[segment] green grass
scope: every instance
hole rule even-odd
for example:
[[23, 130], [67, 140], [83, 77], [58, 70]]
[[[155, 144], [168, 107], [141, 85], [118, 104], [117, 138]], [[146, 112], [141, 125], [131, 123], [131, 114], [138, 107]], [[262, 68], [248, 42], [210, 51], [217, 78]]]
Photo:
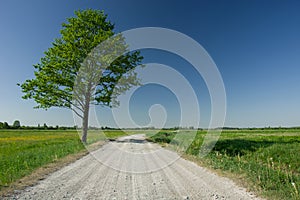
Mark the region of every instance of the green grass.
[[[185, 153], [189, 155], [193, 155], [198, 160], [206, 166], [234, 174], [248, 183], [249, 188], [270, 199], [300, 199], [299, 193], [300, 189], [300, 134], [299, 130], [288, 129], [290, 130], [250, 130], [228, 131], [223, 131], [220, 138], [211, 152], [204, 158], [200, 159], [198, 155], [205, 135], [207, 131], [198, 131], [197, 135], [192, 143], [188, 148]], [[150, 140], [157, 142], [165, 142], [172, 144], [171, 146], [175, 146], [180, 143], [172, 140], [177, 133], [167, 133], [162, 132], [150, 137]], [[179, 133], [184, 139], [184, 135], [189, 135], [189, 131], [182, 131]]]
[[[0, 188], [8, 186], [13, 182], [29, 174], [34, 170], [44, 165], [55, 161], [58, 159], [70, 154], [77, 153], [85, 148], [81, 142], [77, 131], [68, 131], [26, 130], [0, 130]], [[116, 138], [125, 135], [125, 133], [121, 131], [107, 131], [103, 134], [100, 134], [99, 131], [90, 131], [88, 135], [88, 144], [107, 138]]]
[[160, 143], [170, 143], [174, 138], [176, 134], [173, 132], [160, 132], [148, 138], [148, 140], [153, 142]]

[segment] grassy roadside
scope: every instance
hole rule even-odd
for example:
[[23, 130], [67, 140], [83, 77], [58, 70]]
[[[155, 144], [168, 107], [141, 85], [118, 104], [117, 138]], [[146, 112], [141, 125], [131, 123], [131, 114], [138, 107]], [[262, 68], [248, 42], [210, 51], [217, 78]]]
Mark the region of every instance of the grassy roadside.
[[[85, 147], [81, 142], [78, 134], [76, 130], [67, 131], [28, 130], [0, 130], [0, 189], [2, 193], [10, 188], [22, 185], [30, 184], [33, 181], [29, 179], [40, 179], [45, 174], [50, 173], [63, 166], [87, 154], [87, 151]], [[126, 135], [123, 131], [107, 131], [103, 134], [100, 134], [99, 131], [90, 131], [88, 135], [88, 148], [92, 149], [95, 144], [99, 145], [104, 143], [105, 139], [110, 138], [114, 138]]]
[[[300, 134], [299, 130], [288, 129], [290, 130], [250, 130], [228, 131], [223, 131], [220, 138], [211, 152], [204, 158], [200, 159], [198, 156], [206, 131], [198, 131], [194, 140], [185, 152], [185, 157], [193, 160], [205, 166], [216, 170], [220, 170], [232, 178], [233, 176], [245, 182], [247, 187], [258, 194], [269, 199], [300, 199], [300, 158], [299, 154], [300, 150]], [[189, 134], [186, 130], [178, 133], [172, 132], [161, 132], [148, 138], [153, 141], [164, 144], [169, 143], [168, 146], [173, 148], [179, 145], [181, 141], [176, 141], [175, 134], [181, 134], [181, 138]]]

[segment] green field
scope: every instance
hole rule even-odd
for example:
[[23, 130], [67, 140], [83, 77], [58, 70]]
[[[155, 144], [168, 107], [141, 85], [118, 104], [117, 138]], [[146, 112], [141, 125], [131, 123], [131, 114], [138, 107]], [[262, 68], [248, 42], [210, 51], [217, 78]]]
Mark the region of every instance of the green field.
[[[62, 131], [54, 130], [56, 131], [38, 130], [0, 130], [0, 188], [9, 186], [13, 182], [29, 174], [34, 170], [44, 165], [55, 161], [67, 155], [82, 151], [85, 147], [81, 142], [77, 130], [67, 131]], [[101, 131], [90, 131], [88, 137], [88, 144], [107, 138], [116, 138], [125, 135], [125, 133], [121, 131], [105, 131], [105, 135], [98, 133]]]
[[[253, 130], [231, 130], [223, 131], [220, 138], [211, 152], [204, 158], [200, 159], [198, 155], [205, 135], [207, 131], [198, 131], [195, 139], [185, 152], [186, 157], [195, 160], [203, 165], [223, 172], [229, 176], [247, 183], [247, 187], [261, 195], [270, 199], [300, 199], [299, 193], [300, 191], [300, 130], [294, 129], [260, 130], [257, 129]], [[164, 144], [171, 143], [167, 146], [180, 150], [180, 142], [176, 140], [175, 135], [179, 134], [183, 137], [191, 134], [187, 131], [182, 131], [178, 133], [172, 132], [161, 132], [149, 138], [150, 140]]]
[[[217, 143], [211, 152], [204, 158], [200, 159], [198, 155], [206, 131], [198, 131], [196, 136], [191, 144], [188, 143], [188, 147], [184, 154], [187, 158], [189, 158], [203, 165], [212, 168], [238, 180], [238, 182], [245, 183], [248, 188], [269, 199], [299, 199], [300, 179], [300, 130], [294, 129], [260, 130], [256, 129], [254, 130], [229, 130], [223, 131]], [[29, 174], [36, 169], [44, 165], [55, 161], [67, 155], [76, 153], [85, 149], [80, 140], [77, 131], [60, 131], [56, 130], [52, 131], [42, 130], [0, 130], [0, 188], [8, 186], [13, 182]], [[182, 151], [181, 147], [185, 145], [176, 140], [176, 138], [189, 138], [192, 132], [183, 130], [179, 132], [165, 131], [151, 136], [152, 131], [143, 131], [148, 135], [150, 140], [160, 143], [178, 151]], [[99, 133], [99, 131], [90, 131], [88, 139], [89, 144], [108, 138], [116, 138], [127, 134], [121, 131], [105, 131], [105, 135]], [[131, 134], [137, 133], [135, 130], [128, 133]]]

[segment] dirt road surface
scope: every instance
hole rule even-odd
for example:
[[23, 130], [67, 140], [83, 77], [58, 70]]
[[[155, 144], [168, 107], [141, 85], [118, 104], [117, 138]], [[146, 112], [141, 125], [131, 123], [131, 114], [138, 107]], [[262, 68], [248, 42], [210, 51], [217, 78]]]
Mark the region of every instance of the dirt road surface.
[[93, 152], [79, 160], [57, 171], [34, 186], [26, 189], [11, 197], [15, 199], [120, 199], [128, 199], [132, 200], [147, 199], [210, 199], [259, 199], [242, 188], [239, 187], [230, 180], [226, 178], [220, 177], [204, 168], [200, 167], [193, 163], [183, 159], [175, 153], [165, 149], [156, 144], [146, 142], [143, 135], [134, 135], [121, 138], [116, 141], [108, 143], [101, 148]]

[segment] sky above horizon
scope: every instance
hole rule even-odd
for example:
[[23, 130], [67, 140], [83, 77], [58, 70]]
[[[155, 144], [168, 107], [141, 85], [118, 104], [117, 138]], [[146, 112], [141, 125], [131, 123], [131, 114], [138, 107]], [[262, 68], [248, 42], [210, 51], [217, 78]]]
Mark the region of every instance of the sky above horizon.
[[[70, 110], [58, 108], [52, 108], [46, 111], [33, 109], [36, 104], [33, 100], [23, 100], [21, 91], [17, 84], [33, 77], [34, 70], [33, 65], [38, 63], [54, 40], [60, 36], [61, 24], [66, 22], [66, 18], [74, 16], [74, 11], [87, 8], [103, 10], [115, 25], [115, 31], [120, 32], [139, 27], [162, 27], [178, 31], [194, 39], [204, 48], [214, 61], [219, 70], [224, 82], [227, 100], [227, 112], [225, 126], [238, 127], [295, 126], [300, 126], [300, 2], [295, 0], [281, 1], [252, 0], [238, 1], [176, 1], [166, 0], [162, 1], [114, 0], [110, 1], [76, 0], [72, 1], [62, 0], [45, 1], [33, 0], [24, 1], [10, 0], [0, 0], [0, 89], [1, 93], [0, 108], [0, 121], [12, 124], [14, 120], [20, 120], [22, 125], [35, 125], [40, 124], [73, 126], [74, 122], [73, 116]], [[163, 106], [167, 115], [166, 126], [176, 126], [180, 120], [180, 103], [169, 89], [158, 85], [153, 84], [142, 87], [136, 91], [132, 97], [130, 107], [132, 119], [142, 126], [148, 125], [150, 120], [148, 112], [151, 106], [159, 104]], [[210, 96], [204, 81], [201, 77], [196, 75], [188, 62], [171, 53], [154, 50], [142, 50], [145, 63], [160, 63], [168, 65], [177, 70], [189, 80], [198, 98], [201, 114], [201, 121], [200, 126], [207, 127], [210, 119]], [[107, 108], [95, 108], [101, 126], [115, 126], [111, 111]], [[193, 121], [191, 114], [191, 119], [187, 118], [184, 125], [189, 126], [188, 120]], [[97, 125], [92, 120], [90, 125]]]

